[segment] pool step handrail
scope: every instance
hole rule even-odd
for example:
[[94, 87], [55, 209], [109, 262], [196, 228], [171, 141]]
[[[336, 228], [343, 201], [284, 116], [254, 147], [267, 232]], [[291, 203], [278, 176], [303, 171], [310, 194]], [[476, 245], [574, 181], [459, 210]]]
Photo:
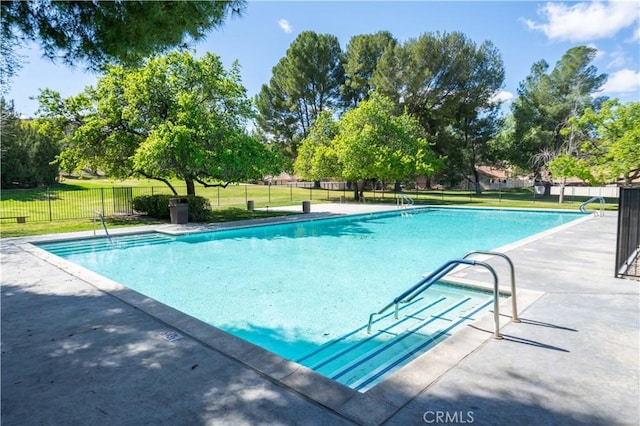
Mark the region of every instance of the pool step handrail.
[[400, 303], [405, 303], [409, 302], [426, 290], [454, 269], [459, 265], [480, 266], [489, 270], [493, 278], [494, 331], [493, 337], [497, 339], [501, 339], [499, 320], [499, 292], [498, 277], [494, 269], [488, 263], [466, 259], [453, 259], [444, 264], [435, 271], [425, 277], [417, 283], [394, 299], [394, 300], [378, 311], [370, 314], [367, 331], [370, 335], [374, 317], [382, 314], [395, 305], [396, 315], [396, 319]]
[[587, 213], [586, 206], [591, 203], [597, 201], [600, 203], [599, 212], [595, 212], [593, 213], [597, 216], [603, 217], [604, 216], [604, 212], [605, 202], [604, 197], [600, 196], [595, 196], [584, 202], [579, 206], [579, 210], [584, 213]]
[[103, 216], [101, 212], [96, 211], [94, 214], [93, 222], [94, 224], [93, 231], [94, 237], [96, 234], [96, 218], [99, 218], [103, 229], [109, 241], [112, 242], [111, 237], [109, 233]]
[[510, 271], [510, 282], [512, 305], [512, 322], [520, 323], [518, 315], [517, 304], [516, 289], [515, 270], [514, 265], [511, 259], [505, 254], [500, 252], [480, 250], [475, 250], [467, 253], [462, 259], [466, 259], [474, 255], [479, 254], [491, 256], [496, 256], [501, 257], [506, 260], [509, 265]]
[[396, 196], [396, 204], [399, 208], [402, 207], [406, 207], [413, 206], [415, 203], [413, 199], [409, 196], [405, 194], [397, 193]]

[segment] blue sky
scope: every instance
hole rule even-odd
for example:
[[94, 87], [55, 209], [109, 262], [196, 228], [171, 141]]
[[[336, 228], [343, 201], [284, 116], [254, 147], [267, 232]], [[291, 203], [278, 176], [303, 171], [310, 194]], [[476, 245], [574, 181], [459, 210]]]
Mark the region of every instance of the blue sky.
[[[586, 45], [599, 49], [595, 64], [600, 72], [610, 74], [602, 94], [625, 101], [640, 101], [640, 3], [636, 0], [572, 2], [498, 1], [478, 1], [278, 1], [250, 1], [244, 17], [228, 19], [222, 28], [209, 34], [207, 38], [194, 46], [198, 55], [209, 52], [219, 55], [227, 67], [236, 59], [242, 67], [242, 80], [250, 96], [257, 94], [262, 84], [269, 83], [272, 68], [285, 54], [289, 46], [301, 32], [308, 30], [335, 35], [344, 49], [352, 36], [388, 30], [401, 42], [425, 33], [461, 31], [478, 44], [489, 39], [501, 52], [506, 72], [505, 84], [501, 96], [506, 101], [515, 97], [518, 85], [528, 74], [534, 62], [543, 59], [553, 66], [570, 47]], [[14, 99], [17, 112], [28, 117], [34, 115], [38, 103], [28, 98], [37, 95], [39, 89], [53, 89], [65, 96], [72, 96], [82, 91], [85, 86], [94, 84], [98, 76], [84, 71], [81, 65], [73, 69], [42, 59], [36, 46], [22, 50], [28, 62], [13, 81], [7, 99]]]

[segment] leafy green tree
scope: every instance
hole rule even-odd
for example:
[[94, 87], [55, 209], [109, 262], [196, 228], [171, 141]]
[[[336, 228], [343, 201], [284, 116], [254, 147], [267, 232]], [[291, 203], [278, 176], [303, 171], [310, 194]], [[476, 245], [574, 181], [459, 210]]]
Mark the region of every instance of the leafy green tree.
[[358, 107], [345, 112], [335, 128], [328, 115], [322, 115], [301, 147], [301, 156], [296, 163], [296, 171], [310, 178], [317, 179], [328, 177], [329, 172], [335, 177], [354, 182], [355, 199], [360, 199], [362, 186], [358, 183], [367, 180], [379, 180], [385, 182], [396, 181], [418, 175], [431, 175], [439, 165], [430, 145], [423, 136], [423, 132], [417, 120], [405, 112], [399, 115], [394, 114], [395, 106], [391, 100], [373, 91], [370, 98], [359, 103]]
[[[110, 67], [106, 75], [98, 81], [96, 87], [87, 89], [75, 102], [67, 101], [71, 105], [84, 105], [85, 115], [81, 118], [81, 123], [68, 138], [69, 146], [60, 160], [104, 171], [112, 177], [123, 178], [134, 175], [139, 175], [164, 182], [177, 194], [169, 180], [176, 177], [185, 181], [188, 195], [195, 195], [195, 182], [208, 186], [223, 186], [239, 180], [261, 178], [266, 172], [272, 172], [272, 153], [245, 131], [246, 125], [253, 113], [251, 104], [240, 81], [238, 64], [226, 71], [218, 57], [210, 53], [196, 60], [188, 53], [174, 52], [165, 56], [149, 60], [143, 67], [135, 70], [128, 70], [118, 66]], [[82, 100], [88, 99], [88, 107]]]
[[3, 98], [0, 102], [2, 113], [1, 138], [2, 142], [1, 155], [2, 168], [1, 173], [1, 180], [2, 188], [21, 187], [35, 187], [43, 185], [51, 185], [56, 182], [58, 175], [58, 164], [53, 164], [60, 151], [56, 132], [50, 132], [47, 123], [41, 120], [29, 121], [22, 121], [14, 111], [12, 102], [7, 104]]
[[370, 34], [358, 35], [351, 38], [346, 48], [344, 63], [345, 81], [341, 91], [345, 108], [357, 106], [359, 102], [368, 98], [369, 94], [375, 89], [372, 79], [379, 60], [385, 49], [393, 49], [397, 43], [392, 34], [387, 31], [381, 31], [374, 34]]
[[2, 143], [0, 146], [1, 162], [1, 178], [2, 188], [7, 188], [12, 186], [14, 182], [20, 182], [26, 174], [27, 165], [25, 161], [24, 148], [20, 142], [22, 134], [21, 129], [20, 118], [16, 113], [14, 107], [13, 102], [7, 102], [4, 98], [0, 98], [0, 117], [1, 121], [0, 130], [0, 135]]
[[417, 118], [425, 131], [429, 140], [435, 143], [434, 150], [445, 159], [444, 173], [451, 180], [458, 180], [461, 172], [466, 176], [474, 173], [476, 164], [482, 161], [486, 146], [496, 130], [497, 110], [498, 106], [494, 100], [495, 95], [502, 86], [504, 79], [504, 68], [500, 54], [493, 44], [487, 41], [478, 45], [459, 32], [426, 34], [384, 51], [373, 74], [372, 83], [380, 92], [389, 97], [397, 104], [399, 110], [406, 108], [408, 112]]
[[588, 107], [581, 116], [574, 118], [571, 122], [570, 131], [583, 134], [586, 141], [580, 148], [580, 153], [584, 158], [589, 171], [588, 180], [599, 183], [615, 181], [622, 177], [626, 186], [640, 176], [640, 102], [622, 103], [615, 99], [604, 102], [601, 107], [596, 110]]
[[562, 204], [564, 200], [564, 190], [567, 178], [573, 177], [577, 177], [589, 183], [594, 183], [587, 163], [584, 158], [579, 158], [574, 154], [564, 153], [560, 153], [550, 160], [548, 164], [549, 169], [555, 179], [561, 181], [561, 189], [559, 195], [559, 203]]
[[37, 98], [39, 106], [36, 112], [38, 125], [41, 133], [51, 135], [58, 141], [58, 145], [61, 151], [57, 157], [57, 164], [65, 171], [69, 173], [77, 169], [91, 166], [83, 163], [78, 163], [79, 157], [75, 152], [75, 146], [70, 143], [70, 137], [84, 122], [85, 116], [92, 112], [92, 108], [91, 101], [84, 92], [76, 96], [63, 99], [59, 93], [48, 89], [41, 90]]
[[304, 179], [316, 181], [339, 176], [340, 172], [337, 166], [337, 157], [332, 145], [334, 139], [338, 133], [338, 124], [333, 119], [331, 115], [328, 111], [323, 111], [318, 117], [309, 132], [309, 135], [301, 142], [294, 165], [295, 174]]
[[596, 53], [594, 48], [579, 46], [568, 50], [549, 73], [549, 65], [544, 61], [539, 61], [532, 66], [530, 75], [519, 85], [518, 96], [512, 105], [512, 111], [515, 123], [509, 159], [512, 164], [522, 167], [533, 167], [536, 180], [544, 180], [543, 174], [553, 159], [560, 155], [576, 155], [581, 142], [578, 133], [564, 130], [570, 127], [569, 123], [572, 118], [580, 117], [586, 109], [596, 107], [602, 100], [592, 97], [606, 81], [606, 74], [598, 74], [596, 66], [591, 65]]
[[306, 137], [313, 123], [322, 111], [335, 109], [340, 103], [340, 89], [344, 80], [344, 71], [342, 65], [342, 52], [336, 36], [307, 31], [300, 34], [290, 46], [285, 55], [272, 70], [272, 77], [268, 85], [264, 85], [256, 100], [259, 113], [257, 123], [263, 137], [285, 145], [291, 158], [295, 158], [299, 142]]
[[220, 26], [229, 15], [239, 15], [244, 11], [246, 3], [242, 0], [222, 1], [160, 1], [156, 2], [115, 0], [111, 1], [67, 1], [38, 0], [34, 1], [1, 1], [0, 6], [0, 21], [2, 61], [0, 75], [8, 79], [18, 71], [20, 60], [14, 50], [24, 41], [33, 41], [39, 43], [44, 55], [53, 60], [59, 60], [71, 66], [83, 61], [91, 69], [98, 70], [109, 64], [116, 63], [128, 66], [139, 66], [145, 58], [203, 38], [209, 31]]

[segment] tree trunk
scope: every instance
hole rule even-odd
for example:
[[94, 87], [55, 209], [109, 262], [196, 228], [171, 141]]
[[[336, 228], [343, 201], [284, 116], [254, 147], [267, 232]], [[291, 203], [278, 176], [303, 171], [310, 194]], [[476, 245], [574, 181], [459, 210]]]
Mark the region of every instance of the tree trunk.
[[185, 181], [187, 189], [187, 195], [190, 195], [195, 196], [195, 189], [194, 180], [191, 178], [184, 178]]
[[354, 199], [355, 201], [359, 201], [360, 199], [360, 195], [358, 181], [354, 181], [352, 187], [354, 191]]
[[564, 200], [564, 195], [566, 184], [566, 178], [563, 177], [561, 180], [559, 194], [559, 204], [563, 204]]
[[480, 196], [482, 193], [482, 188], [480, 184], [480, 177], [478, 172], [476, 168], [474, 167], [473, 166], [474, 181], [475, 191], [476, 195]]

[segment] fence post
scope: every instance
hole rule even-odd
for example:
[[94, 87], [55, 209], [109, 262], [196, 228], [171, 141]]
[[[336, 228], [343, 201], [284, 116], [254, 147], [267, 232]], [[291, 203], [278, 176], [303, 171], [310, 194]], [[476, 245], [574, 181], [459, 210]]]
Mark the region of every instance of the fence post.
[[52, 213], [51, 198], [50, 189], [51, 188], [47, 187], [47, 196], [48, 202], [49, 216], [49, 220], [52, 221]]

